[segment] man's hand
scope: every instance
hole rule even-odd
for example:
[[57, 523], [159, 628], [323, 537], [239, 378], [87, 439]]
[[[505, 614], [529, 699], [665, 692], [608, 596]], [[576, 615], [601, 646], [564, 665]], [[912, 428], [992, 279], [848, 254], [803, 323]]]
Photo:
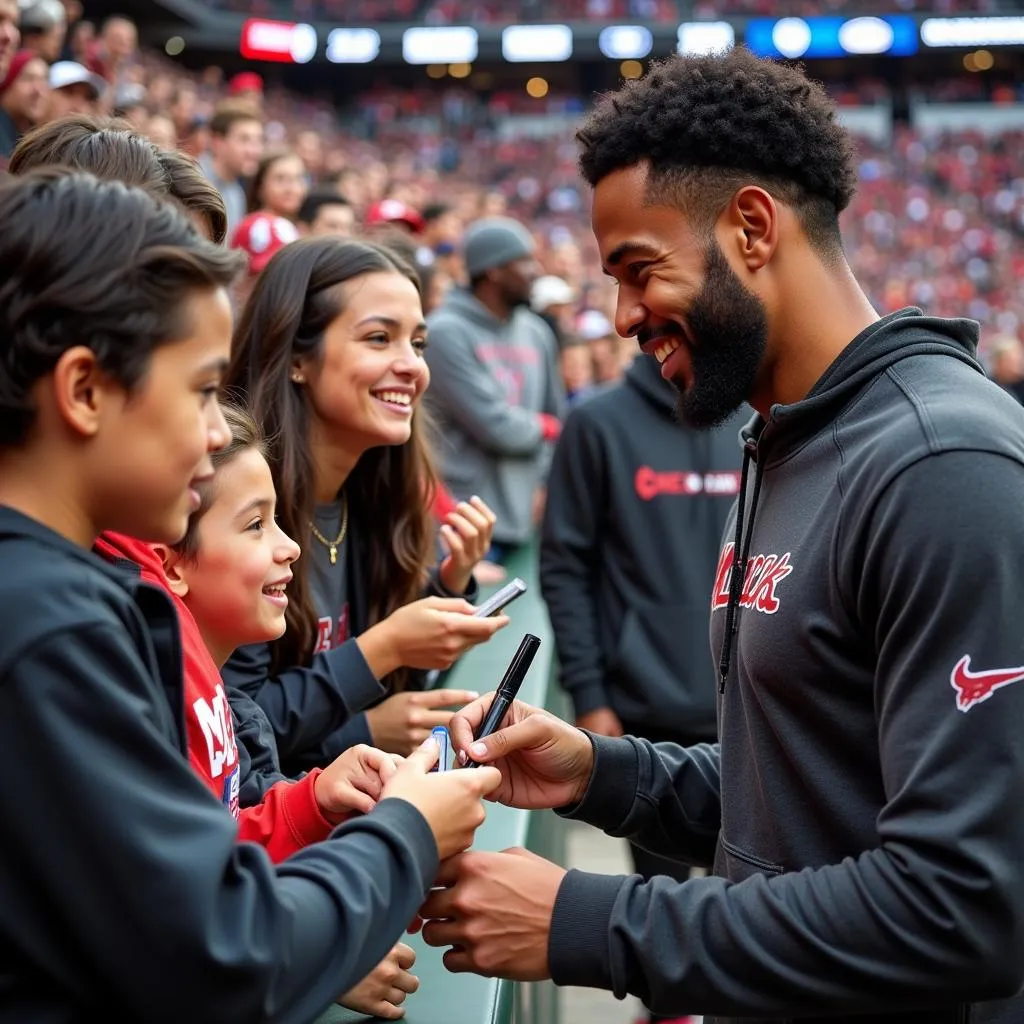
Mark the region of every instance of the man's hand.
[[500, 783], [500, 774], [493, 768], [485, 766], [474, 770], [449, 771], [430, 774], [430, 770], [438, 760], [439, 750], [436, 740], [430, 738], [400, 765], [384, 788], [380, 799], [395, 798], [404, 799], [420, 811], [432, 833], [437, 847], [439, 859], [443, 860], [468, 848], [472, 843], [475, 831], [485, 820], [484, 797]]
[[470, 851], [443, 862], [436, 884], [445, 887], [432, 892], [420, 912], [426, 920], [423, 930], [424, 941], [431, 946], [453, 946], [443, 957], [446, 968], [453, 972], [468, 972], [520, 981], [537, 981], [549, 978], [548, 945], [554, 903], [566, 870], [523, 849], [512, 849], [499, 853]]
[[587, 730], [595, 734], [611, 737], [620, 737], [624, 735], [624, 731], [621, 721], [611, 708], [606, 707], [596, 709], [576, 718], [576, 728]]
[[507, 805], [525, 809], [555, 808], [578, 802], [586, 790], [593, 768], [593, 746], [585, 734], [548, 712], [517, 701], [513, 702], [498, 731], [478, 743], [473, 743], [473, 736], [489, 708], [494, 696], [492, 692], [471, 703], [453, 716], [449, 727], [453, 746], [461, 764], [469, 758], [479, 763], [496, 766], [501, 773], [501, 782], [489, 797]]
[[414, 993], [419, 988], [419, 979], [409, 972], [415, 961], [415, 952], [407, 945], [398, 942], [378, 966], [363, 980], [336, 1000], [337, 1004], [364, 1014], [390, 1020], [397, 1020], [404, 1015], [403, 1004], [408, 994]]
[[394, 775], [399, 758], [364, 744], [360, 744], [346, 750], [320, 773], [314, 783], [314, 794], [321, 813], [330, 823], [339, 824], [354, 813], [368, 813], [376, 805], [385, 784]]

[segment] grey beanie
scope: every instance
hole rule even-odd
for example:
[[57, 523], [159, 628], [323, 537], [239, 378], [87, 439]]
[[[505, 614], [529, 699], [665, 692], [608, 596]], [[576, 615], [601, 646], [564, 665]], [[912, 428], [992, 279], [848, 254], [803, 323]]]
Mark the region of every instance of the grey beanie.
[[523, 225], [514, 219], [502, 217], [480, 219], [470, 225], [466, 232], [464, 240], [464, 262], [467, 273], [472, 280], [490, 269], [506, 265], [519, 259], [532, 256], [535, 250], [534, 238]]

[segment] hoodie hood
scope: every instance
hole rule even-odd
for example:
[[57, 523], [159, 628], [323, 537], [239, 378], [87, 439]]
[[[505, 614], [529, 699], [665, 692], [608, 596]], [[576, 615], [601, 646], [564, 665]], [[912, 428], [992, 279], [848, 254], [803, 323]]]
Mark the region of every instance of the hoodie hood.
[[789, 405], [772, 406], [769, 422], [765, 425], [757, 415], [742, 433], [745, 439], [759, 442], [758, 449], [769, 451], [771, 459], [782, 457], [813, 435], [823, 424], [832, 420], [843, 406], [855, 396], [863, 386], [897, 362], [914, 355], [945, 355], [961, 360], [984, 376], [984, 370], [976, 357], [980, 329], [977, 322], [966, 319], [944, 319], [925, 315], [918, 308], [907, 308], [885, 316], [861, 332], [837, 357], [803, 400]]
[[635, 358], [625, 372], [626, 383], [636, 390], [657, 409], [675, 421], [676, 388], [661, 376], [661, 367], [655, 358], [641, 354]]

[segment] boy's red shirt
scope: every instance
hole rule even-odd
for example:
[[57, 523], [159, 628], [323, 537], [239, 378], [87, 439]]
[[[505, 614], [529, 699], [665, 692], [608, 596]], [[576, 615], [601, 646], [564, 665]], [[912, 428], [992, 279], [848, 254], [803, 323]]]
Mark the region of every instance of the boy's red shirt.
[[269, 789], [259, 805], [239, 808], [239, 762], [230, 708], [218, 668], [206, 648], [197, 624], [186, 605], [170, 589], [159, 557], [151, 544], [113, 533], [103, 533], [93, 548], [108, 561], [128, 560], [138, 565], [144, 582], [161, 587], [171, 598], [178, 613], [183, 657], [183, 685], [188, 754], [193, 770], [239, 822], [239, 840], [253, 841], [265, 847], [276, 863], [312, 842], [325, 838], [334, 827], [321, 814], [313, 792], [320, 769], [314, 769], [296, 782], [279, 782]]

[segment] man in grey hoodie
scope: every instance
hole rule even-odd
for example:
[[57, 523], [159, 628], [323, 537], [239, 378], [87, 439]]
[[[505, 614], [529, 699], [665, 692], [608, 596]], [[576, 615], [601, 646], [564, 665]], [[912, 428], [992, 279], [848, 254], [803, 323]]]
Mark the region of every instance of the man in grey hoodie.
[[428, 317], [429, 335], [427, 359], [432, 375], [427, 401], [437, 423], [444, 483], [458, 501], [478, 494], [497, 515], [491, 558], [498, 560], [529, 538], [536, 524], [538, 503], [550, 458], [549, 443], [557, 438], [565, 399], [557, 366], [557, 344], [549, 325], [529, 308], [532, 285], [539, 272], [532, 235], [518, 222], [508, 218], [486, 218], [471, 225], [464, 240], [464, 261], [470, 281], [468, 289], [454, 289], [443, 304]]
[[446, 864], [424, 911], [428, 943], [450, 945], [449, 968], [634, 994], [658, 1013], [699, 1013], [715, 1022], [773, 1024], [1017, 1024], [1024, 1019], [1024, 741], [1024, 646], [1018, 612], [1024, 600], [1024, 410], [986, 375], [976, 358], [978, 324], [903, 310], [879, 318], [845, 262], [838, 218], [855, 190], [856, 153], [824, 90], [795, 69], [736, 50], [722, 55], [670, 58], [599, 105], [580, 132], [582, 173], [594, 187], [592, 221], [605, 269], [618, 281], [617, 324], [677, 387], [679, 412], [690, 425], [708, 427], [748, 400], [757, 414], [743, 432], [743, 471], [709, 601], [712, 650], [718, 670], [719, 743], [689, 746], [589, 735], [525, 704], [512, 706], [503, 728], [478, 745], [472, 736], [491, 699], [483, 696], [452, 719], [454, 748], [503, 772], [496, 799], [522, 807], [552, 807], [684, 863], [714, 857], [714, 876], [681, 882], [571, 872], [527, 854], [470, 852]]

